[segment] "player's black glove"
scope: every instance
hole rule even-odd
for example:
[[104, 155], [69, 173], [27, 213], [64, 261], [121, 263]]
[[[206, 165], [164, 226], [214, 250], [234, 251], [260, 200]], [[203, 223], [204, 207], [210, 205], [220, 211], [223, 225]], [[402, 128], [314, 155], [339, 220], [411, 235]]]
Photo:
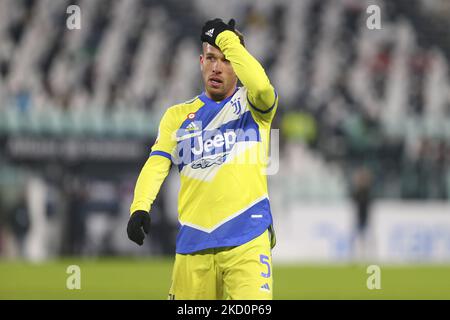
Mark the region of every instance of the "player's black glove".
[[231, 18], [227, 25], [222, 19], [216, 18], [217, 19], [210, 20], [205, 23], [202, 29], [201, 38], [201, 42], [206, 42], [214, 46], [216, 46], [215, 41], [218, 35], [222, 32], [226, 30], [235, 31], [235, 20]]
[[133, 213], [130, 218], [128, 222], [127, 229], [128, 238], [136, 243], [141, 246], [145, 237], [144, 232], [147, 234], [149, 233], [151, 219], [149, 213], [139, 210]]

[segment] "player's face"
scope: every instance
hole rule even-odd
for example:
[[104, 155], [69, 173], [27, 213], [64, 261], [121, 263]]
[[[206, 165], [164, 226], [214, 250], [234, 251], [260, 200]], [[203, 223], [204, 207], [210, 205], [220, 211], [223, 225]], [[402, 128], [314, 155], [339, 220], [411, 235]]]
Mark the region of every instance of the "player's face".
[[233, 69], [230, 61], [226, 59], [223, 53], [217, 48], [207, 43], [203, 43], [203, 53], [200, 57], [200, 62], [203, 80], [205, 85], [205, 91], [208, 97], [216, 101], [220, 101], [231, 95], [234, 91], [237, 84], [237, 77]]

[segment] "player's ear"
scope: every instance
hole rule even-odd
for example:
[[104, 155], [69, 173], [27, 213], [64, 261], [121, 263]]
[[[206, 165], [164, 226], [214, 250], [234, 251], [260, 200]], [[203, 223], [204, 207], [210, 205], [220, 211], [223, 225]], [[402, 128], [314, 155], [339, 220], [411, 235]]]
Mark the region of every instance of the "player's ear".
[[203, 53], [202, 55], [201, 53], [199, 58], [201, 71], [203, 71], [203, 59], [204, 61]]

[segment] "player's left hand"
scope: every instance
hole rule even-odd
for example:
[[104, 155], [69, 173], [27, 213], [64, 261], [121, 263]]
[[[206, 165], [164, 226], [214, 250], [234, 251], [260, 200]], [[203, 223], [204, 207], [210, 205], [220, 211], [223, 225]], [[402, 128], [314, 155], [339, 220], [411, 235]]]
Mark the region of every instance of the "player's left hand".
[[127, 227], [127, 232], [129, 239], [141, 246], [145, 237], [144, 232], [147, 234], [149, 233], [151, 219], [149, 213], [139, 210], [133, 213], [130, 218]]
[[230, 19], [227, 25], [222, 19], [216, 18], [217, 19], [210, 20], [205, 23], [202, 29], [201, 38], [201, 42], [206, 42], [214, 46], [216, 46], [215, 41], [218, 35], [222, 32], [226, 30], [235, 31], [235, 21], [234, 19]]

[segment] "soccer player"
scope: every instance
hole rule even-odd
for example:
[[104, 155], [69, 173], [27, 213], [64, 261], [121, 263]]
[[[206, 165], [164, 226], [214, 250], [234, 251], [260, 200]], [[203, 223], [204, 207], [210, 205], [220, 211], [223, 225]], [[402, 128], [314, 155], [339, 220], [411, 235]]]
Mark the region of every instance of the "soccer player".
[[[168, 299], [272, 299], [272, 265], [271, 250], [275, 244], [265, 171], [267, 164], [270, 128], [278, 103], [277, 95], [261, 65], [245, 48], [242, 35], [236, 29], [233, 18], [227, 24], [220, 19], [209, 20], [203, 27], [201, 35], [202, 47], [200, 66], [205, 89], [203, 93], [191, 100], [171, 107], [166, 111], [161, 120], [157, 139], [137, 181], [127, 231], [130, 239], [140, 245], [149, 231], [151, 206], [172, 164], [178, 166], [181, 182], [178, 200], [179, 230], [176, 241], [176, 255]], [[238, 87], [238, 78], [244, 86]]]

